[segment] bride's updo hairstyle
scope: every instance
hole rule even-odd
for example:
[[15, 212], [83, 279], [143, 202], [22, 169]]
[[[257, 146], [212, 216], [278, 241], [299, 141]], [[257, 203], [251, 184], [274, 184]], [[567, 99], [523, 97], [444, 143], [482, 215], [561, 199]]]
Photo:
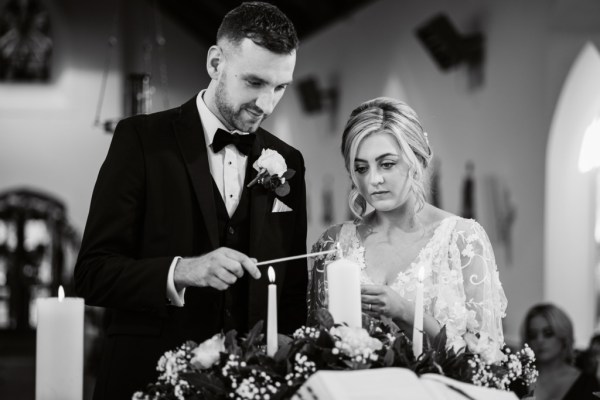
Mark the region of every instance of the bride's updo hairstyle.
[[354, 215], [361, 219], [366, 211], [367, 205], [365, 199], [358, 190], [356, 173], [354, 169], [354, 163], [359, 145], [365, 138], [374, 133], [383, 132], [389, 133], [398, 143], [404, 158], [409, 166], [409, 180], [411, 187], [411, 192], [415, 194], [416, 206], [415, 212], [421, 211], [425, 203], [426, 170], [432, 158], [432, 151], [428, 142], [427, 136], [422, 127], [414, 110], [403, 102], [388, 97], [380, 97], [365, 102], [352, 111], [343, 133], [341, 150], [345, 160], [345, 166], [350, 175], [352, 182], [352, 189], [349, 195], [349, 206]]

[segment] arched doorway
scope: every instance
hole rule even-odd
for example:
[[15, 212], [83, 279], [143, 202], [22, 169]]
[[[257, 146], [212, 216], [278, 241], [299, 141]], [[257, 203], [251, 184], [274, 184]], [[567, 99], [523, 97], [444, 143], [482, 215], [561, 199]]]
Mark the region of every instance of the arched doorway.
[[596, 324], [596, 292], [595, 273], [597, 257], [594, 239], [595, 192], [595, 172], [583, 174], [578, 170], [578, 160], [585, 129], [600, 113], [600, 53], [592, 43], [587, 43], [576, 58], [565, 81], [555, 109], [549, 136], [546, 157], [546, 180], [544, 294], [545, 300], [553, 302], [565, 309], [572, 318], [575, 326], [576, 344], [581, 347], [587, 344]]

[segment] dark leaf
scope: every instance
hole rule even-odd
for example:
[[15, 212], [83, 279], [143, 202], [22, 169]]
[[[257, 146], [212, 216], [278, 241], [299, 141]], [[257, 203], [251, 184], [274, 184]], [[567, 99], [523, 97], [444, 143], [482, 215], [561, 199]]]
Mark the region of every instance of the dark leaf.
[[290, 354], [292, 350], [292, 346], [291, 343], [286, 343], [278, 348], [278, 350], [275, 354], [273, 358], [274, 358], [275, 362], [281, 362], [285, 360], [290, 358]]
[[243, 347], [247, 350], [251, 349], [251, 348], [260, 344], [259, 342], [262, 340], [263, 334], [262, 334], [264, 322], [260, 319], [249, 332], [246, 338], [243, 342]]
[[[441, 353], [445, 352], [447, 341], [446, 326], [445, 328], [445, 324], [441, 329], [439, 333], [436, 335], [431, 344], [432, 349], [437, 352]], [[426, 336], [427, 338], [427, 335], [423, 335]]]
[[224, 344], [226, 349], [229, 354], [239, 355], [241, 354], [241, 350], [237, 342], [237, 331], [235, 330], [231, 330], [226, 333], [225, 338]]
[[329, 331], [334, 325], [334, 320], [330, 312], [325, 308], [321, 308], [317, 310], [316, 318], [321, 328]]
[[290, 193], [290, 187], [288, 183], [286, 181], [285, 183], [277, 187], [276, 186], [275, 192], [278, 196], [283, 197]]
[[333, 339], [329, 333], [325, 331], [321, 331], [321, 333], [316, 343], [319, 347], [329, 349], [334, 347], [335, 343], [334, 339]]
[[394, 362], [394, 352], [391, 348], [387, 350], [383, 359], [384, 368], [385, 367], [389, 367], [393, 366]]
[[291, 179], [295, 174], [295, 170], [293, 169], [289, 169], [281, 175], [281, 176], [287, 180]]
[[278, 334], [278, 345], [279, 347], [293, 343], [293, 341], [294, 341], [292, 337], [282, 334]]
[[398, 335], [395, 340], [393, 344], [392, 348], [395, 354], [394, 363], [394, 367], [403, 367], [413, 369], [416, 361], [414, 355], [412, 351], [412, 347], [406, 336], [402, 335]]
[[226, 387], [222, 381], [216, 377], [207, 373], [199, 373], [195, 372], [193, 373], [182, 373], [181, 377], [189, 383], [192, 387], [203, 388], [208, 390], [214, 393], [225, 395], [226, 391]]

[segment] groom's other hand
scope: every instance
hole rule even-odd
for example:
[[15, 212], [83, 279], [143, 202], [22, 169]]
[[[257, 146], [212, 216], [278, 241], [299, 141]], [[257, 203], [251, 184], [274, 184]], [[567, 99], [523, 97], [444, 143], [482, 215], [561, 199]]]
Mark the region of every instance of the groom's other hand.
[[194, 286], [197, 287], [210, 287], [220, 290], [225, 290], [233, 284], [247, 272], [255, 279], [259, 279], [261, 274], [256, 265], [257, 260], [249, 257], [238, 251], [226, 247], [222, 247], [198, 257], [180, 259], [175, 268], [173, 278], [175, 286], [178, 291], [186, 287]]

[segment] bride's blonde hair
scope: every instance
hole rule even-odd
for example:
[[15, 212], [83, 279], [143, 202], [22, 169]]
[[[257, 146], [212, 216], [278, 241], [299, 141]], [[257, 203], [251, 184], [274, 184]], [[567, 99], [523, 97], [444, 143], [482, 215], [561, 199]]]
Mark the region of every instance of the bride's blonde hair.
[[348, 198], [350, 209], [356, 217], [362, 218], [366, 210], [366, 200], [358, 190], [356, 173], [354, 169], [354, 163], [359, 145], [365, 138], [374, 133], [381, 132], [389, 133], [398, 143], [402, 153], [409, 166], [409, 181], [416, 200], [415, 212], [421, 211], [425, 203], [427, 179], [426, 171], [432, 158], [432, 151], [429, 145], [428, 139], [414, 110], [403, 102], [388, 97], [379, 97], [365, 102], [353, 110], [343, 132], [341, 150], [345, 160], [345, 166], [350, 175], [352, 182], [352, 189]]

